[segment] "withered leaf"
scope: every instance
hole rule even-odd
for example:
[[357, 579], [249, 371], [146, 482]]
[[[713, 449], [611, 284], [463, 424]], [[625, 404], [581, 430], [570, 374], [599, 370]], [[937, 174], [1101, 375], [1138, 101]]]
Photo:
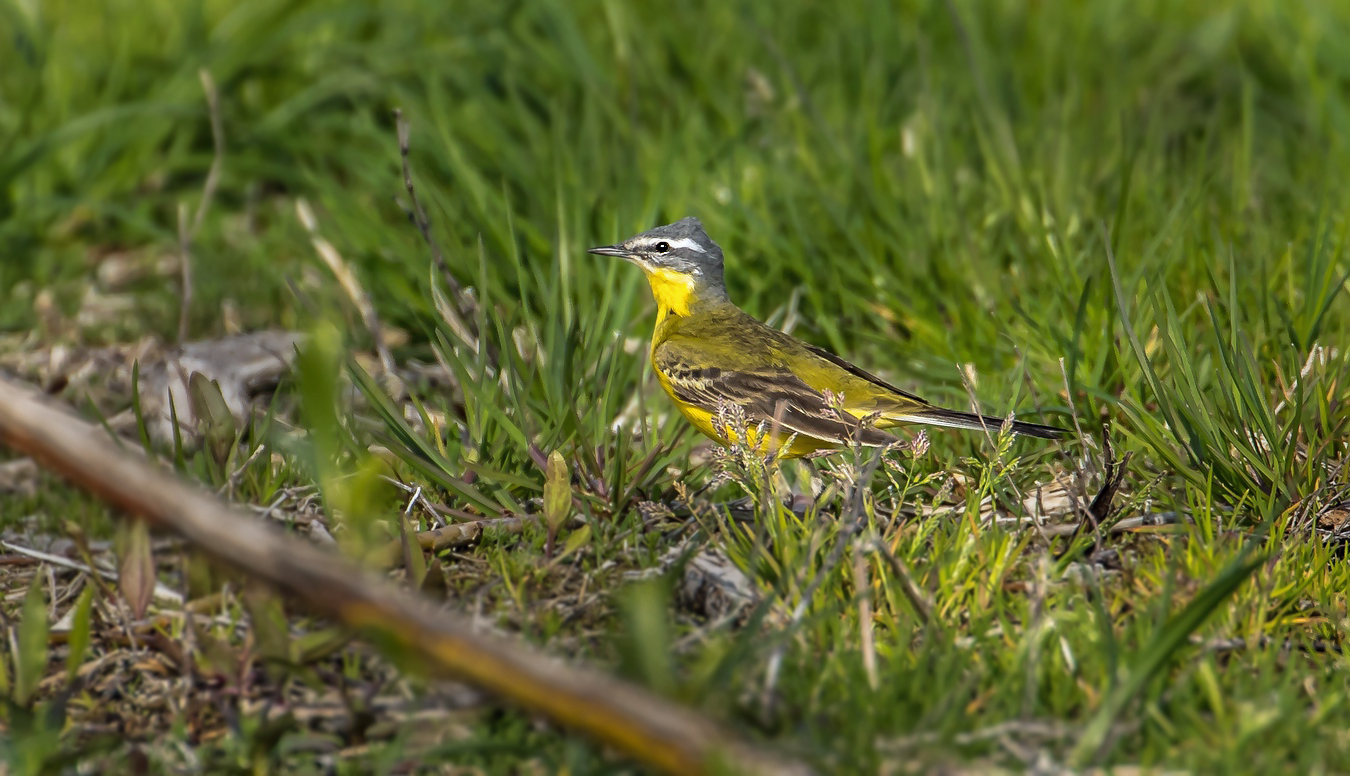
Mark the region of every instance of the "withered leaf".
[[124, 533], [124, 541], [120, 543], [123, 549], [119, 581], [119, 591], [132, 610], [134, 618], [138, 620], [144, 618], [153, 596], [157, 579], [148, 524], [139, 518], [123, 524], [119, 531]]

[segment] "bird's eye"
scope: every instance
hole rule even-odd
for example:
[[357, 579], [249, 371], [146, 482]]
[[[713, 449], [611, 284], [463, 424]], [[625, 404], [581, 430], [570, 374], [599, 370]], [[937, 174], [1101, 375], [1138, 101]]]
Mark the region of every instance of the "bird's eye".
[[665, 253], [669, 252], [670, 248], [670, 243], [663, 241], [656, 243], [653, 249], [657, 253]]

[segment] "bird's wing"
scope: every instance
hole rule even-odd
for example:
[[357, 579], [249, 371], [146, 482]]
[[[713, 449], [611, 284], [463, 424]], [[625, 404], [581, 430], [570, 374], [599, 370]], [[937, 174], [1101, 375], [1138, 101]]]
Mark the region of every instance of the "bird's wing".
[[673, 339], [658, 346], [652, 354], [654, 366], [665, 378], [677, 399], [715, 415], [726, 405], [743, 407], [751, 426], [764, 422], [770, 428], [776, 423], [783, 433], [793, 433], [818, 439], [837, 445], [847, 445], [856, 439], [862, 445], [877, 446], [890, 444], [896, 437], [873, 427], [860, 428], [859, 422], [851, 416], [839, 414], [828, 405], [823, 394], [813, 389], [786, 368], [761, 363], [750, 369], [730, 369], [706, 366], [690, 348]]
[[893, 394], [898, 398], [908, 400], [925, 406], [930, 405], [927, 401], [915, 394], [903, 390], [862, 369], [829, 351], [803, 342], [802, 345], [812, 354], [842, 369], [855, 377], [862, 379]]
[[[870, 399], [881, 399], [870, 403], [868, 408], [882, 413], [882, 425], [888, 427], [898, 423], [914, 423], [954, 428], [997, 431], [1004, 422], [1003, 418], [968, 413], [936, 407], [918, 396], [900, 389], [825, 350], [802, 343], [810, 353], [890, 394]], [[1067, 433], [1063, 429], [1013, 420], [1012, 429], [1015, 433], [1056, 440]], [[854, 411], [846, 391], [845, 409]]]

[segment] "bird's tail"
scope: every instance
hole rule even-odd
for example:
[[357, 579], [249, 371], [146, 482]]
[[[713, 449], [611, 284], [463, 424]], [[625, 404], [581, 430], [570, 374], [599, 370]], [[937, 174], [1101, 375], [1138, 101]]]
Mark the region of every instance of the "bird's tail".
[[[902, 415], [887, 416], [888, 420], [960, 429], [985, 430], [992, 434], [998, 434], [1005, 419], [992, 416], [986, 416], [934, 407]], [[1012, 421], [1012, 431], [1017, 434], [1046, 439], [1059, 439], [1069, 434], [1066, 430], [1050, 426], [1018, 421]]]

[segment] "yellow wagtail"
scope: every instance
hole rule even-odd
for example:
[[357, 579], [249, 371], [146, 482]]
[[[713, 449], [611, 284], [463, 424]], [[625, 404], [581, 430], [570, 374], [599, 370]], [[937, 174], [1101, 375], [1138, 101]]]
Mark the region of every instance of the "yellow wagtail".
[[[723, 444], [744, 443], [784, 457], [796, 457], [858, 443], [867, 446], [887, 446], [899, 440], [884, 429], [909, 423], [997, 432], [1004, 419], [941, 408], [896, 387], [829, 352], [803, 342], [754, 319], [731, 302], [724, 286], [722, 250], [706, 233], [698, 219], [691, 217], [641, 233], [615, 245], [590, 248], [589, 253], [623, 258], [643, 268], [659, 310], [649, 354], [658, 379], [684, 416], [702, 433]], [[725, 426], [714, 420], [731, 405], [744, 409], [747, 439], [724, 438]], [[1059, 428], [1013, 421], [1013, 432], [1053, 440], [1067, 433]], [[756, 438], [761, 425], [766, 439]], [[788, 449], [778, 449], [791, 438]]]

